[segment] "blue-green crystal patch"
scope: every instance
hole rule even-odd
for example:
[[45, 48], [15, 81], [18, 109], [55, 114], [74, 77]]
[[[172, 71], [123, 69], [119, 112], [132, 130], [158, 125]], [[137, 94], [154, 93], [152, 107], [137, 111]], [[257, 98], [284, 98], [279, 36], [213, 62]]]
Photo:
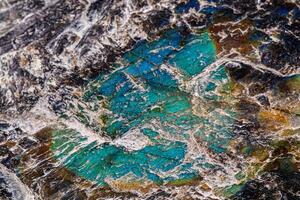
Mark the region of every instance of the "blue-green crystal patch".
[[[116, 180], [130, 174], [138, 180], [142, 179], [151, 181], [156, 184], [163, 184], [181, 180], [192, 180], [200, 176], [198, 168], [206, 168], [214, 165], [203, 159], [205, 152], [200, 152], [199, 159], [192, 160], [186, 159], [187, 153], [192, 144], [189, 143], [191, 136], [204, 141], [212, 152], [217, 153], [225, 152], [229, 141], [232, 137], [231, 126], [235, 114], [231, 107], [212, 107], [205, 105], [219, 101], [227, 101], [225, 97], [219, 92], [220, 88], [229, 81], [226, 71], [222, 66], [209, 73], [208, 77], [199, 79], [202, 89], [192, 85], [197, 79], [197, 75], [201, 74], [216, 58], [216, 50], [213, 42], [207, 31], [197, 34], [182, 35], [179, 30], [170, 30], [159, 39], [152, 42], [141, 42], [123, 56], [124, 66], [105, 76], [99, 77], [85, 94], [85, 101], [95, 101], [95, 96], [105, 100], [106, 104], [105, 109], [109, 111], [102, 116], [105, 122], [101, 129], [105, 135], [111, 138], [112, 142], [101, 144], [95, 142], [87, 144], [86, 139], [77, 132], [72, 130], [58, 130], [53, 132], [52, 150], [56, 159], [60, 160], [65, 167], [81, 177], [97, 183], [102, 186], [107, 186], [107, 178]], [[114, 144], [114, 140], [120, 138], [129, 133], [134, 129], [138, 129], [151, 143], [138, 149], [130, 150], [123, 146]], [[194, 108], [199, 106], [209, 111], [207, 115], [197, 113]], [[220, 114], [219, 109], [223, 109], [224, 114]], [[197, 89], [198, 96], [194, 94]], [[185, 86], [190, 85], [190, 90]]]

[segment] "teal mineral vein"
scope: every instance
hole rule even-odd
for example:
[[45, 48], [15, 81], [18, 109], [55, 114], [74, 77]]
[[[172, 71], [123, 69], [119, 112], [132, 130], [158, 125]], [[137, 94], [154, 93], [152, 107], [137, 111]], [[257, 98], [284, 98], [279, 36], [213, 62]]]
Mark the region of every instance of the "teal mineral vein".
[[[147, 145], [131, 150], [121, 145], [117, 145], [113, 142], [101, 144], [94, 142], [87, 144], [87, 139], [77, 132], [69, 129], [53, 131], [51, 148], [56, 159], [60, 161], [69, 170], [81, 177], [94, 182], [101, 186], [108, 186], [107, 180], [111, 179], [116, 180], [131, 176], [135, 180], [146, 180], [159, 185], [173, 182], [194, 180], [204, 175], [199, 173], [199, 169], [212, 168], [218, 167], [214, 163], [210, 163], [205, 152], [200, 150], [193, 159], [188, 159], [188, 154], [193, 151], [194, 140], [202, 141], [206, 145], [208, 150], [216, 154], [224, 153], [233, 136], [232, 129], [235, 113], [230, 103], [225, 104], [229, 100], [226, 88], [230, 81], [223, 66], [209, 70], [216, 57], [216, 48], [208, 32], [204, 32], [184, 35], [178, 29], [166, 31], [158, 40], [150, 42], [144, 41], [139, 43], [130, 51], [124, 54], [121, 66], [112, 73], [100, 77], [92, 83], [93, 87], [86, 91], [85, 98], [87, 102], [104, 100], [106, 104], [105, 108], [108, 112], [98, 117], [104, 122], [100, 130], [114, 141], [134, 132], [143, 136], [137, 138], [147, 138]], [[204, 76], [200, 76], [204, 71], [209, 72]], [[197, 80], [200, 84], [194, 84]]]

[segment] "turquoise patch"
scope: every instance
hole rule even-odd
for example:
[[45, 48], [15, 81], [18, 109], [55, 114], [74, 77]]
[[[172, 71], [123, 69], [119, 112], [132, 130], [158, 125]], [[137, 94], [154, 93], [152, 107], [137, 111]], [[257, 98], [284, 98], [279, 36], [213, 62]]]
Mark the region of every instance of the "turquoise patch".
[[[159, 39], [152, 42], [139, 42], [135, 48], [125, 54], [123, 58], [125, 66], [106, 76], [99, 77], [84, 97], [86, 101], [97, 101], [97, 98], [106, 100], [107, 104], [106, 108], [112, 114], [108, 114], [105, 126], [101, 128], [104, 133], [113, 139], [121, 137], [134, 129], [139, 129], [141, 133], [150, 140], [152, 144], [135, 151], [129, 151], [124, 147], [107, 144], [98, 145], [95, 143], [85, 144], [86, 139], [75, 131], [67, 130], [53, 132], [53, 138], [52, 149], [56, 158], [62, 161], [63, 165], [76, 174], [82, 177], [95, 182], [102, 186], [107, 186], [106, 178], [117, 179], [129, 174], [137, 179], [147, 179], [157, 184], [161, 184], [180, 179], [192, 179], [199, 176], [198, 172], [193, 166], [204, 168], [213, 165], [200, 158], [186, 163], [185, 158], [188, 148], [188, 141], [192, 132], [195, 136], [206, 142], [211, 150], [216, 153], [225, 152], [227, 144], [232, 137], [230, 126], [234, 122], [231, 116], [223, 115], [212, 109], [209, 116], [198, 116], [193, 109], [193, 91], [185, 89], [182, 83], [189, 83], [195, 76], [199, 74], [216, 59], [216, 50], [208, 32], [184, 36], [177, 30], [172, 30], [167, 32]], [[213, 102], [222, 99], [221, 95], [217, 93], [217, 88], [229, 81], [225, 69], [221, 67], [209, 74], [201, 86], [199, 98], [208, 102]], [[232, 116], [230, 108], [227, 113]], [[164, 137], [168, 135], [168, 140]]]

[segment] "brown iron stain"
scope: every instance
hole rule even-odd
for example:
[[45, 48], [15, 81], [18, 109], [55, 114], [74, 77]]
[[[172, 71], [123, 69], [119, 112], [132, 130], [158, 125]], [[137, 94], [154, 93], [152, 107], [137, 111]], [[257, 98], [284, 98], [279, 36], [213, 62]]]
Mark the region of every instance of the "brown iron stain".
[[166, 186], [178, 186], [176, 187], [185, 186], [196, 186], [200, 184], [203, 179], [203, 177], [199, 176], [191, 179], [181, 179], [172, 181], [166, 184]]
[[268, 110], [262, 109], [258, 114], [258, 119], [261, 125], [268, 130], [273, 131], [278, 131], [285, 127], [288, 127], [290, 124], [289, 119], [284, 112], [272, 109]]
[[269, 158], [269, 150], [265, 148], [257, 148], [259, 149], [255, 149], [251, 154], [251, 156], [255, 158], [258, 161], [262, 162]]
[[[209, 30], [213, 39], [214, 39], [218, 54], [221, 56], [228, 55], [233, 49], [242, 55], [252, 60], [256, 60], [255, 52], [255, 48], [258, 44], [258, 42], [251, 42], [249, 39], [250, 34], [253, 32], [253, 26], [250, 20], [243, 20], [238, 23], [233, 23], [224, 19], [208, 28]], [[226, 39], [222, 38], [223, 34]]]
[[115, 181], [110, 181], [110, 184], [115, 190], [125, 192], [137, 191], [144, 194], [148, 193], [153, 189], [159, 187], [155, 184], [150, 182], [138, 181], [127, 182], [125, 181], [113, 180]]

